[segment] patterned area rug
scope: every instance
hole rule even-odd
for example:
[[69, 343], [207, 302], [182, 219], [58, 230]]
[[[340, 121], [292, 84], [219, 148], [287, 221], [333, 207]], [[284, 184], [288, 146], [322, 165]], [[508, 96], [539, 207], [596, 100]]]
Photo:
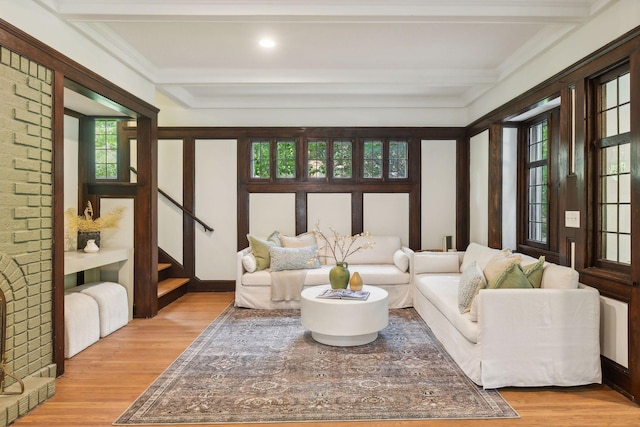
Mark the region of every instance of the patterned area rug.
[[470, 381], [451, 359], [413, 308], [390, 310], [389, 324], [373, 343], [356, 347], [333, 347], [316, 343], [300, 324], [299, 311], [293, 310], [268, 311], [236, 308], [229, 306], [191, 345], [113, 424], [119, 425], [248, 423], [271, 422], [492, 418], [518, 418], [517, 414], [496, 390], [484, 390]]

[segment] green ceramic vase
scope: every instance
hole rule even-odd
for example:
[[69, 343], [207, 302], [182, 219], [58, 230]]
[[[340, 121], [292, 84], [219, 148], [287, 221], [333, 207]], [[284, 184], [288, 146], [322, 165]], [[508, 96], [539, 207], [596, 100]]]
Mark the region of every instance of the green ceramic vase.
[[336, 266], [332, 267], [329, 273], [329, 278], [332, 289], [346, 289], [349, 283], [350, 273], [348, 269], [348, 263], [344, 262], [337, 262]]

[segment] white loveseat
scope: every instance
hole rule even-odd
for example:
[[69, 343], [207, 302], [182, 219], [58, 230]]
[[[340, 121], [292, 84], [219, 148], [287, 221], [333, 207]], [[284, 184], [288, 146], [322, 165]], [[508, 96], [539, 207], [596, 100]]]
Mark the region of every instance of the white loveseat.
[[478, 267], [485, 271], [491, 262], [500, 257], [518, 256], [520, 266], [530, 267], [539, 260], [523, 255], [509, 255], [499, 250], [472, 243], [465, 252], [436, 253], [432, 252], [415, 252], [413, 263], [413, 303], [415, 308], [466, 375], [476, 383], [489, 389], [510, 386], [573, 386], [602, 382], [599, 341], [599, 293], [594, 289], [578, 283], [578, 273], [573, 269], [539, 261], [542, 272], [540, 288], [518, 289], [508, 288], [478, 290], [466, 311], [460, 304], [459, 287], [462, 275]]
[[[394, 308], [411, 307], [412, 300], [410, 265], [414, 251], [402, 245], [401, 240], [398, 236], [372, 236], [375, 243], [371, 248], [358, 251], [347, 258], [349, 273], [359, 272], [365, 285], [373, 285], [387, 290], [389, 307]], [[329, 283], [329, 271], [335, 264], [333, 259], [319, 257], [319, 264], [314, 268], [310, 265], [304, 265], [309, 257], [303, 254], [301, 270], [287, 270], [302, 272], [300, 289], [290, 293], [285, 299], [281, 297], [274, 300], [272, 288], [272, 268], [256, 269], [255, 252], [249, 247], [237, 252], [237, 270], [235, 294], [235, 306], [259, 309], [288, 309], [300, 307], [299, 291], [304, 288]], [[298, 249], [303, 253], [312, 245], [314, 253], [318, 246], [322, 248], [323, 244], [318, 244], [312, 234], [308, 234], [292, 237], [283, 236], [258, 239], [261, 243], [271, 240], [281, 247], [280, 252], [286, 251], [293, 252]]]

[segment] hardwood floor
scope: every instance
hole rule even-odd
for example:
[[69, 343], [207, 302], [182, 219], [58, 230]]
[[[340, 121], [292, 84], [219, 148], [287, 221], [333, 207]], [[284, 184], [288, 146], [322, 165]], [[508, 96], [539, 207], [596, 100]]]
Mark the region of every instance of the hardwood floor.
[[[59, 427], [63, 426], [108, 427], [234, 298], [232, 293], [193, 293], [186, 295], [164, 309], [153, 319], [134, 319], [130, 324], [95, 344], [66, 362], [66, 373], [56, 381], [56, 396], [14, 423], [16, 427], [28, 426]], [[520, 415], [521, 419], [503, 420], [451, 420], [387, 422], [313, 423], [314, 426], [352, 427], [365, 425], [374, 427], [427, 425], [437, 427], [470, 426], [581, 426], [640, 426], [640, 407], [607, 387], [598, 385], [578, 388], [502, 389], [501, 393]], [[288, 427], [293, 424], [267, 424], [272, 427]]]

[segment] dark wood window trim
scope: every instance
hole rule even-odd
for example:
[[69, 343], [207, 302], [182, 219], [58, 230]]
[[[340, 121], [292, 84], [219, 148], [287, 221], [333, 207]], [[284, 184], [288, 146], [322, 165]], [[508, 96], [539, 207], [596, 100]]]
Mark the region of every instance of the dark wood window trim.
[[[614, 282], [621, 281], [631, 284], [631, 265], [604, 260], [600, 256], [602, 242], [600, 230], [601, 226], [600, 198], [601, 191], [600, 187], [601, 163], [602, 150], [609, 147], [613, 147], [632, 142], [631, 131], [607, 137], [602, 137], [600, 114], [601, 109], [601, 85], [606, 82], [630, 72], [630, 64], [627, 62], [591, 79], [589, 85], [590, 104], [593, 109], [590, 115], [592, 119], [588, 124], [591, 130], [592, 142], [589, 146], [588, 155], [592, 166], [588, 180], [593, 185], [590, 199], [591, 209], [591, 221], [593, 233], [591, 240], [592, 244], [587, 247], [590, 273], [602, 277], [607, 277]], [[636, 103], [640, 101], [631, 97], [632, 103]], [[632, 81], [635, 76], [631, 76]]]
[[[559, 186], [560, 178], [558, 172], [560, 168], [558, 155], [560, 140], [560, 108], [542, 114], [528, 120], [519, 126], [518, 161], [518, 250], [533, 256], [539, 256], [544, 255], [550, 261], [558, 262], [559, 256], [559, 243], [558, 232], [560, 224], [558, 203], [559, 199]], [[528, 209], [528, 176], [529, 170], [526, 166], [528, 162], [528, 133], [530, 127], [546, 119], [548, 131], [547, 178], [548, 217], [547, 242], [543, 243], [528, 239], [529, 218]]]

